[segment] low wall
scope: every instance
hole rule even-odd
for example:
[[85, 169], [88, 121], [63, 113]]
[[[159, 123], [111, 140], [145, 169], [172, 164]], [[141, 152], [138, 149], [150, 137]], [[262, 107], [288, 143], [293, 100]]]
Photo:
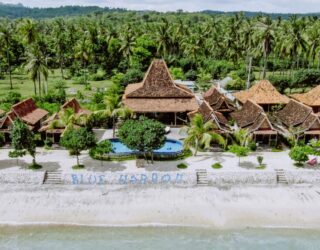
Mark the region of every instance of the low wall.
[[0, 183], [3, 184], [42, 184], [44, 179], [45, 172], [43, 171], [30, 171], [7, 172], [0, 172]]
[[105, 184], [112, 185], [172, 185], [191, 186], [197, 184], [196, 176], [195, 172], [162, 172], [156, 171], [144, 173], [134, 172], [124, 172], [119, 173], [115, 172], [111, 173], [95, 172], [82, 172], [64, 172], [62, 176], [62, 183], [66, 184], [81, 185], [101, 185]]
[[259, 170], [259, 171], [234, 172], [229, 171], [213, 173], [208, 173], [208, 177], [209, 185], [215, 186], [230, 185], [247, 185], [245, 184], [251, 185], [255, 184], [270, 185], [276, 185], [277, 183], [277, 179], [276, 172], [274, 171], [263, 171]]
[[320, 171], [306, 171], [301, 170], [297, 171], [285, 171], [285, 175], [287, 180], [289, 184], [320, 184]]

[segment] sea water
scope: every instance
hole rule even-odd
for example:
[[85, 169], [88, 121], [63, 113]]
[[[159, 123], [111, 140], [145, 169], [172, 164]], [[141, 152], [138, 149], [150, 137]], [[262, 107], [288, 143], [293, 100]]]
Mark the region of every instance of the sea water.
[[54, 249], [75, 249], [80, 250], [91, 249], [116, 249], [127, 250], [137, 249], [142, 250], [146, 249], [187, 250], [195, 249], [199, 250], [204, 249], [241, 249], [264, 250], [277, 249], [281, 250], [286, 249], [290, 250], [301, 249], [305, 250], [310, 249], [320, 249], [320, 231], [316, 230], [296, 229], [276, 229], [272, 228], [264, 229], [226, 230], [219, 231], [205, 228], [175, 227], [98, 227], [66, 226], [44, 226], [4, 226], [0, 227], [0, 250], [15, 249], [31, 249], [29, 250], [45, 249], [49, 250]]

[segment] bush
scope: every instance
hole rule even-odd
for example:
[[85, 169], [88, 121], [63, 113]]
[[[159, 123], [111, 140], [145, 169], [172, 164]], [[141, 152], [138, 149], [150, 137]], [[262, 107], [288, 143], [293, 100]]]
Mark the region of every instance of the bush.
[[211, 167], [214, 169], [221, 169], [223, 166], [222, 167], [221, 163], [214, 163], [214, 165], [213, 163]]
[[105, 92], [99, 91], [95, 93], [92, 99], [93, 102], [97, 104], [105, 103], [104, 102]]
[[141, 81], [142, 81], [144, 73], [139, 69], [130, 69], [122, 76], [124, 77], [120, 80], [120, 84], [125, 87], [129, 84], [133, 83], [137, 83]]
[[106, 71], [100, 68], [99, 68], [95, 74], [91, 74], [89, 77], [90, 80], [95, 81], [100, 81], [105, 80], [106, 76]]
[[188, 165], [184, 163], [181, 163], [177, 165], [177, 168], [182, 169], [187, 169], [188, 167]]
[[290, 150], [289, 154], [290, 158], [295, 161], [295, 165], [298, 166], [303, 166], [303, 163], [307, 161], [308, 159], [308, 155], [314, 153], [314, 150], [309, 146], [295, 146]]
[[248, 146], [251, 151], [256, 151], [257, 147], [256, 143], [253, 141], [252, 141], [248, 143]]
[[44, 144], [46, 148], [51, 148], [53, 144], [53, 141], [52, 140], [47, 138], [47, 139], [44, 140]]
[[30, 165], [29, 164], [28, 169], [29, 169], [38, 170], [36, 169], [41, 169], [42, 167], [40, 164], [34, 163]]
[[85, 77], [83, 76], [77, 76], [79, 77], [74, 77], [72, 80], [74, 81], [71, 83], [75, 84], [80, 85], [85, 85], [86, 84]]
[[49, 113], [51, 115], [59, 111], [60, 108], [60, 104], [56, 103], [42, 102], [37, 102], [37, 106], [40, 108], [47, 110]]
[[197, 72], [194, 70], [190, 70], [185, 74], [185, 78], [188, 80], [192, 81], [196, 81], [197, 77]]
[[78, 164], [80, 165], [74, 165], [73, 164], [72, 169], [77, 170], [83, 169], [86, 167], [82, 164]]
[[268, 79], [281, 93], [284, 93], [285, 89], [289, 88], [292, 84], [291, 83], [291, 78], [288, 76], [282, 76], [276, 75], [272, 76], [271, 74]]
[[292, 81], [292, 86], [290, 87], [297, 87], [315, 85], [320, 83], [320, 70], [312, 69], [308, 70], [302, 69], [304, 70], [299, 70], [294, 73]]
[[11, 104], [12, 105], [16, 104], [16, 103], [20, 102], [21, 98], [21, 94], [16, 92], [11, 92], [11, 91], [6, 95], [7, 96], [3, 98], [2, 102]]
[[262, 156], [257, 156], [257, 159], [259, 166], [262, 166], [264, 157]]
[[245, 89], [246, 85], [246, 81], [242, 79], [241, 78], [237, 73], [238, 72], [234, 71], [229, 74], [229, 75], [232, 79], [227, 83], [226, 88], [228, 90], [241, 90]]
[[171, 69], [170, 67], [170, 72], [173, 78], [174, 79], [185, 80], [185, 78], [186, 78], [182, 69], [183, 68], [172, 67]]

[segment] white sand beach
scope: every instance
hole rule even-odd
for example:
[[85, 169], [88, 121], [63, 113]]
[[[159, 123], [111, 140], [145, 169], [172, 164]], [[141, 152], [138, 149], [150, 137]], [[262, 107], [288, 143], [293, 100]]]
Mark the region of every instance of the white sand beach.
[[173, 187], [144, 187], [76, 186], [45, 186], [23, 185], [2, 185], [0, 189], [0, 224], [41, 224], [45, 223], [60, 224], [74, 224], [104, 226], [126, 226], [155, 224], [162, 225], [201, 226], [222, 229], [238, 229], [250, 227], [279, 227], [302, 228], [320, 228], [320, 187], [316, 186], [264, 187], [249, 186], [245, 187], [233, 187], [229, 189], [218, 189], [214, 187], [181, 188]]

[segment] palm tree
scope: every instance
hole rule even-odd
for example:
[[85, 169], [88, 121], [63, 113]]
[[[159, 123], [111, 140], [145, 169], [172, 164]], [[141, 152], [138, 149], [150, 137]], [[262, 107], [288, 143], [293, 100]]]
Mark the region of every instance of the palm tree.
[[238, 144], [239, 146], [243, 147], [247, 147], [248, 145], [252, 140], [252, 135], [248, 130], [244, 129], [239, 129], [233, 132], [233, 136]]
[[66, 25], [63, 19], [57, 19], [55, 23], [56, 24], [54, 27], [54, 39], [55, 49], [59, 59], [59, 62], [61, 74], [62, 79], [64, 79], [64, 69], [65, 59], [65, 55], [67, 51], [67, 46], [68, 48], [67, 42]]
[[19, 29], [22, 35], [25, 40], [26, 44], [29, 45], [33, 44], [37, 40], [38, 36], [37, 24], [31, 19], [27, 18], [28, 19], [23, 19], [23, 20], [20, 24]]
[[105, 99], [105, 104], [109, 113], [111, 114], [113, 127], [113, 137], [115, 137], [116, 124], [121, 122], [121, 121], [132, 117], [133, 113], [130, 109], [126, 107], [122, 104], [120, 95], [114, 94], [110, 95], [107, 95]]
[[266, 77], [267, 64], [268, 58], [273, 49], [274, 42], [275, 38], [275, 30], [274, 23], [271, 18], [271, 17], [267, 16], [265, 17], [261, 17], [256, 26], [257, 32], [257, 38], [259, 42], [260, 40], [260, 47], [263, 51], [264, 62], [263, 71], [263, 79], [267, 78]]
[[225, 142], [224, 138], [220, 135], [214, 132], [215, 127], [212, 121], [210, 121], [204, 122], [203, 116], [200, 114], [196, 114], [194, 118], [191, 120], [190, 125], [182, 128], [180, 132], [184, 132], [188, 135], [187, 136], [184, 141], [184, 146], [187, 148], [193, 147], [195, 149], [194, 154], [196, 157], [199, 147], [208, 148], [210, 147], [211, 142], [215, 141], [216, 142], [217, 142], [221, 145], [225, 146]]
[[11, 45], [13, 37], [13, 31], [14, 31], [11, 23], [7, 23], [9, 24], [4, 24], [1, 26], [0, 27], [0, 43], [1, 41], [4, 46], [4, 50], [5, 49], [8, 67], [9, 76], [10, 88], [11, 89], [13, 89], [12, 79], [11, 64], [11, 59], [10, 55], [11, 51]]
[[46, 59], [41, 52], [38, 47], [33, 47], [32, 51], [28, 55], [28, 61], [29, 61], [26, 66], [26, 69], [28, 73], [30, 73], [31, 78], [34, 83], [34, 91], [36, 96], [37, 94], [36, 81], [38, 81], [38, 93], [41, 98], [41, 93], [45, 91], [43, 90], [42, 89], [42, 81], [41, 76], [42, 78], [42, 75], [46, 82], [49, 74], [47, 66]]

